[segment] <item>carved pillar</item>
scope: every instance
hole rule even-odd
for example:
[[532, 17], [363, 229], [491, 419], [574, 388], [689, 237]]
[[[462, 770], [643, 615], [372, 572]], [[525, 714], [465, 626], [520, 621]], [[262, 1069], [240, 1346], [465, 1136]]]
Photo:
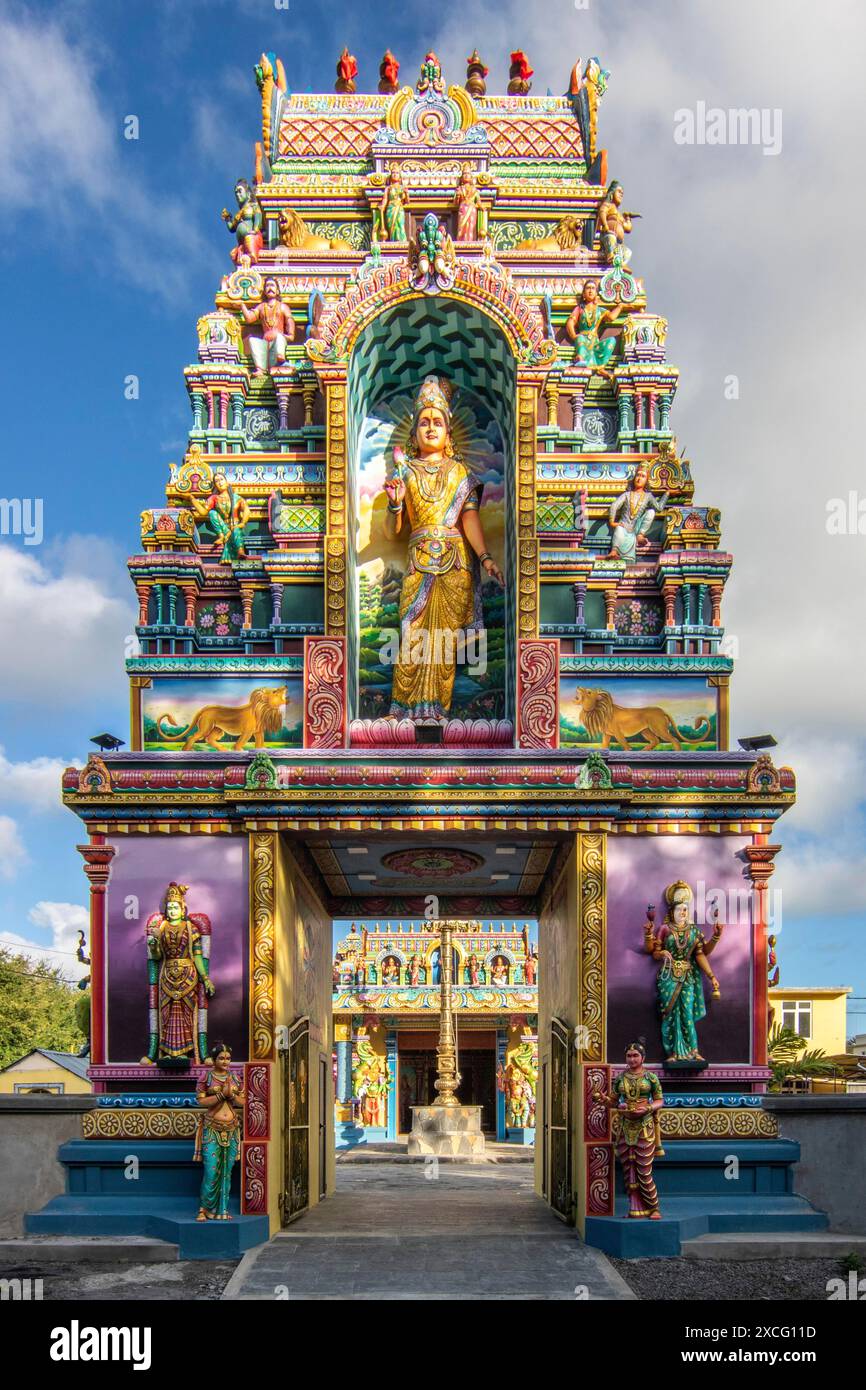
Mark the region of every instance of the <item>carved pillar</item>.
[[606, 614], [606, 626], [609, 631], [615, 631], [615, 614], [617, 594], [615, 588], [604, 588], [604, 598]]
[[664, 584], [662, 591], [665, 608], [665, 627], [672, 628], [676, 625], [676, 606], [677, 586], [670, 584]]
[[316, 396], [318, 392], [318, 385], [316, 381], [305, 381], [302, 388], [304, 411], [304, 428], [312, 427], [313, 423], [313, 412]]
[[163, 625], [165, 621], [165, 588], [167, 587], [163, 584], [155, 584], [157, 607], [155, 618], [157, 625]]
[[577, 837], [577, 896], [579, 964], [579, 999], [577, 1015], [578, 1034], [577, 1060], [581, 1062], [598, 1062], [606, 1059], [606, 1020], [607, 1016], [606, 981], [606, 832], [580, 832]]
[[584, 400], [584, 393], [583, 389], [577, 389], [570, 397], [570, 401], [572, 412], [572, 427], [574, 432], [581, 433], [583, 428], [582, 416]]
[[766, 902], [767, 884], [774, 871], [774, 858], [782, 846], [769, 843], [766, 835], [759, 834], [752, 845], [745, 846], [741, 856], [746, 862], [745, 876], [751, 883], [754, 895], [753, 920], [753, 1010], [753, 1065], [767, 1066], [768, 983], [767, 972], [767, 938], [768, 916]]
[[[326, 381], [326, 522], [327, 532], [325, 540], [325, 630], [327, 636], [345, 636], [347, 631], [346, 597], [347, 593], [347, 456], [346, 380], [344, 373]], [[315, 396], [315, 383], [304, 386], [305, 413], [312, 419], [312, 407]]]
[[168, 584], [168, 622], [170, 626], [177, 626], [177, 608], [178, 586], [174, 583]]
[[278, 427], [280, 431], [286, 431], [289, 427], [289, 403], [291, 395], [291, 391], [286, 389], [281, 389], [277, 391], [278, 414]]
[[635, 394], [635, 430], [641, 430], [644, 428], [644, 393], [638, 390]]
[[539, 547], [536, 532], [536, 456], [537, 388], [534, 383], [524, 382], [517, 385], [517, 476], [516, 483], [517, 579], [517, 638], [536, 638], [538, 633], [539, 583]]
[[227, 427], [228, 413], [229, 395], [227, 391], [221, 390], [219, 394], [219, 419], [220, 429], [224, 431]]
[[185, 611], [184, 626], [188, 628], [194, 628], [196, 621], [195, 607], [197, 592], [195, 584], [183, 584], [182, 588], [185, 601]]
[[279, 626], [282, 622], [282, 601], [284, 585], [280, 582], [272, 582], [271, 587], [272, 609], [272, 626]]
[[682, 597], [682, 622], [685, 627], [692, 625], [692, 609], [693, 585], [689, 582], [684, 582], [681, 587]]
[[231, 395], [232, 429], [236, 431], [242, 431], [243, 427], [243, 394], [234, 391]]
[[247, 584], [240, 584], [240, 592], [243, 614], [242, 629], [246, 631], [252, 628], [252, 614], [254, 591], [254, 586]]
[[251, 832], [249, 840], [250, 882], [250, 1007], [249, 1030], [251, 1059], [265, 1060], [274, 1058], [275, 995], [276, 854], [277, 850], [277, 834], [270, 832]]
[[572, 587], [575, 604], [575, 625], [580, 626], [585, 626], [585, 615], [584, 611], [586, 590], [586, 582], [576, 582]]
[[91, 984], [90, 1059], [92, 1065], [103, 1065], [106, 1060], [106, 978], [107, 962], [106, 939], [106, 903], [105, 896], [110, 877], [111, 862], [116, 852], [114, 847], [106, 844], [102, 836], [94, 836], [90, 844], [76, 846], [77, 850], [84, 858], [84, 870], [90, 885], [90, 932]]
[[216, 419], [216, 407], [215, 392], [212, 390], [208, 392], [207, 403], [207, 422], [208, 428], [214, 428]]
[[712, 613], [711, 617], [712, 627], [721, 627], [720, 609], [723, 591], [723, 585], [714, 585], [709, 586]]
[[650, 430], [654, 430], [656, 425], [656, 413], [657, 393], [652, 389], [648, 394], [648, 402], [647, 426]]
[[669, 393], [665, 393], [660, 396], [659, 402], [660, 408], [659, 428], [661, 432], [670, 432], [670, 415], [672, 403], [672, 395]]
[[195, 391], [192, 396], [192, 400], [194, 423], [194, 428], [199, 431], [204, 431], [207, 419], [207, 409], [206, 394], [201, 391]]
[[548, 425], [558, 429], [558, 403], [560, 391], [559, 383], [548, 378], [545, 384], [544, 391], [548, 415]]
[[135, 586], [139, 604], [138, 626], [148, 626], [150, 585], [148, 584], [137, 583]]

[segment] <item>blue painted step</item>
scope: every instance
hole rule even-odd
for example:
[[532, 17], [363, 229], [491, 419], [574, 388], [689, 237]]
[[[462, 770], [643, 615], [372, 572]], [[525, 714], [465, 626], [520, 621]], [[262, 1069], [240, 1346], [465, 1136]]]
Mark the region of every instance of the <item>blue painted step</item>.
[[[680, 1255], [682, 1241], [702, 1234], [728, 1232], [799, 1232], [824, 1230], [828, 1225], [827, 1217], [793, 1192], [793, 1166], [800, 1158], [799, 1144], [789, 1140], [747, 1141], [668, 1141], [665, 1156], [655, 1159], [654, 1174], [660, 1198], [662, 1220], [630, 1219], [619, 1164], [614, 1216], [586, 1218], [585, 1242], [621, 1258], [660, 1258]], [[737, 1176], [732, 1176], [731, 1158], [738, 1159]]]
[[156, 1237], [178, 1244], [181, 1259], [210, 1259], [233, 1258], [270, 1238], [268, 1217], [239, 1215], [239, 1164], [235, 1165], [232, 1176], [231, 1221], [196, 1221], [203, 1166], [193, 1160], [193, 1145], [189, 1140], [105, 1141], [73, 1140], [61, 1146], [57, 1154], [66, 1171], [66, 1194], [50, 1200], [42, 1210], [24, 1217], [27, 1233], [78, 1236], [138, 1235]]
[[54, 1197], [40, 1212], [25, 1216], [25, 1228], [28, 1234], [79, 1236], [139, 1235], [160, 1238], [178, 1245], [180, 1259], [223, 1259], [238, 1258], [247, 1250], [269, 1240], [269, 1222], [265, 1216], [239, 1216], [237, 1202], [232, 1202], [232, 1221], [196, 1221], [197, 1205], [184, 1198], [157, 1198], [145, 1196], [64, 1196]]

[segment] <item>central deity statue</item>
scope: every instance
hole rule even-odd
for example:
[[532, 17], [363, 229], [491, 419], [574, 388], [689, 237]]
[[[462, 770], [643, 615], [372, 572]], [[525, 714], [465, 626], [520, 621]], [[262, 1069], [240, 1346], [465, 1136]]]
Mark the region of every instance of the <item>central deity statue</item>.
[[388, 503], [385, 525], [389, 539], [398, 536], [409, 523], [408, 567], [402, 585], [399, 612], [401, 627], [400, 654], [394, 672], [389, 718], [444, 722], [449, 718], [457, 663], [457, 645], [460, 635], [483, 629], [481, 571], [504, 587], [503, 575], [487, 549], [479, 513], [481, 486], [452, 448], [451, 384], [429, 375], [421, 386], [414, 409], [408, 457], [399, 448], [394, 450], [395, 475], [384, 485]]

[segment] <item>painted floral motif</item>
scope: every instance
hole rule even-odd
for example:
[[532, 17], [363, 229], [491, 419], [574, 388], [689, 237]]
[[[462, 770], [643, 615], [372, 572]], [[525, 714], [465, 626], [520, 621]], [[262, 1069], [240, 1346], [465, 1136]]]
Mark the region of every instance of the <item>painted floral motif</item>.
[[644, 635], [656, 635], [663, 630], [663, 614], [662, 605], [651, 601], [637, 600], [630, 600], [617, 605], [615, 612], [615, 624], [617, 632], [623, 635], [639, 636]]
[[223, 636], [234, 636], [240, 632], [243, 620], [243, 614], [241, 608], [234, 608], [227, 600], [221, 602], [199, 606], [197, 613], [197, 625], [199, 629], [210, 635]]

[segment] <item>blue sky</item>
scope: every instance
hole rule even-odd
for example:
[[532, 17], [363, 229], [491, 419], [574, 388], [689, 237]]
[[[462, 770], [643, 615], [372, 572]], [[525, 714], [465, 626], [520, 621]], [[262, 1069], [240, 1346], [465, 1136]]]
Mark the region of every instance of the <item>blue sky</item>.
[[[105, 728], [127, 736], [129, 706], [122, 661], [135, 616], [123, 560], [137, 545], [139, 510], [160, 500], [169, 462], [181, 456], [190, 417], [181, 368], [195, 356], [195, 319], [210, 306], [232, 242], [219, 217], [239, 174], [250, 174], [260, 108], [251, 68], [264, 49], [278, 52], [294, 90], [331, 90], [342, 44], [358, 55], [360, 86], [374, 88], [384, 48], [394, 50], [411, 84], [428, 45], [438, 49], [448, 80], [463, 80], [466, 56], [476, 44], [490, 68], [489, 91], [505, 90], [509, 49], [524, 47], [536, 71], [534, 91], [564, 91], [573, 62], [597, 53], [612, 74], [599, 129], [629, 204], [645, 214], [633, 239], [636, 269], [646, 278], [652, 306], [670, 319], [669, 356], [683, 371], [673, 422], [698, 480], [696, 502], [722, 506], [724, 539], [736, 561], [723, 615], [741, 650], [733, 688], [733, 735], [771, 730], [800, 779], [800, 804], [779, 829], [784, 918], [779, 947], [783, 984], [849, 984], [866, 997], [863, 779], [866, 765], [862, 607], [864, 536], [828, 537], [825, 505], [861, 486], [859, 426], [844, 402], [860, 400], [859, 335], [851, 297], [863, 275], [855, 260], [857, 237], [838, 229], [826, 208], [806, 206], [808, 188], [840, 189], [849, 228], [862, 225], [866, 196], [849, 172], [858, 166], [864, 99], [857, 64], [864, 34], [863, 8], [847, 0], [817, 10], [803, 0], [589, 0], [513, 0], [319, 6], [292, 0], [287, 12], [268, 0], [0, 0], [0, 170], [9, 207], [1, 250], [7, 387], [0, 422], [1, 494], [43, 499], [45, 540], [38, 547], [0, 536], [0, 639], [5, 675], [0, 691], [0, 935], [52, 951], [74, 973], [69, 951], [86, 902], [75, 819], [56, 805], [59, 768], [86, 755], [88, 736]], [[672, 140], [673, 111], [702, 101], [722, 106], [757, 105], [784, 115], [782, 150], [682, 148]], [[833, 52], [833, 81], [813, 74], [821, 52]], [[122, 138], [128, 115], [139, 117], [140, 139]], [[804, 282], [803, 268], [830, 266], [817, 284]], [[125, 378], [138, 377], [139, 399], [125, 399]], [[722, 389], [732, 372], [741, 386], [735, 402]], [[866, 1014], [851, 1014], [848, 1031], [866, 1031]]]

